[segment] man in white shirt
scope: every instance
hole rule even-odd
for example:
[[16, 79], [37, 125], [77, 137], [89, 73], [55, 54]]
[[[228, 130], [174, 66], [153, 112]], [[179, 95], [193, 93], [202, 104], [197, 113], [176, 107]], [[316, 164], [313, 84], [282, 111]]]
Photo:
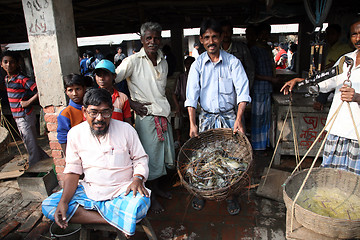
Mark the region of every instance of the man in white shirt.
[[199, 43], [194, 43], [194, 47], [191, 54], [193, 58], [194, 57], [196, 60], [198, 58], [200, 54], [199, 55], [199, 50], [198, 52], [200, 45], [199, 47]]
[[[356, 19], [350, 26], [350, 38], [352, 43], [356, 49], [354, 52], [348, 53], [339, 59], [335, 65], [339, 65], [340, 61], [345, 56], [353, 61], [353, 66], [344, 63], [342, 67], [343, 73], [319, 83], [319, 88], [321, 92], [327, 92], [335, 90], [335, 94], [333, 100], [327, 119], [327, 125], [341, 104], [339, 112], [330, 130], [331, 124], [328, 125], [327, 130], [329, 134], [326, 140], [324, 149], [322, 167], [331, 167], [341, 169], [360, 174], [360, 160], [359, 137], [358, 132], [360, 128], [360, 47], [360, 19]], [[296, 78], [289, 81], [280, 90], [287, 94], [292, 90], [296, 83], [305, 80], [301, 78]], [[354, 117], [355, 127], [352, 119]], [[348, 103], [350, 107], [351, 111], [349, 110]], [[350, 72], [350, 77], [348, 77]]]
[[[69, 222], [73, 223], [90, 224], [108, 223], [120, 230], [127, 236], [135, 234], [136, 223], [145, 217], [150, 205], [149, 191], [143, 186], [148, 174], [148, 158], [133, 127], [127, 123], [111, 119], [113, 108], [111, 95], [106, 89], [91, 89], [85, 93], [82, 110], [86, 120], [69, 130], [66, 154], [66, 166], [64, 170], [65, 178], [62, 191], [53, 194], [42, 202], [42, 209], [45, 216], [54, 221], [62, 228], [66, 228]], [[85, 174], [83, 180], [78, 181], [81, 174]]]
[[140, 31], [143, 48], [137, 53], [125, 58], [121, 64], [116, 69], [117, 76], [115, 81], [119, 82], [126, 78], [131, 97], [129, 100], [131, 108], [136, 112], [135, 127], [139, 135], [142, 144], [146, 152], [149, 156], [149, 171], [148, 186], [155, 194], [151, 194], [151, 208], [156, 214], [165, 210], [156, 199], [155, 195], [168, 199], [172, 198], [171, 194], [160, 189], [160, 184], [158, 179], [162, 176], [167, 174], [166, 168], [174, 168], [175, 151], [171, 125], [169, 121], [171, 109], [165, 94], [165, 90], [167, 78], [168, 68], [167, 62], [159, 48], [162, 39], [161, 36], [162, 27], [157, 23], [147, 22], [142, 25]]

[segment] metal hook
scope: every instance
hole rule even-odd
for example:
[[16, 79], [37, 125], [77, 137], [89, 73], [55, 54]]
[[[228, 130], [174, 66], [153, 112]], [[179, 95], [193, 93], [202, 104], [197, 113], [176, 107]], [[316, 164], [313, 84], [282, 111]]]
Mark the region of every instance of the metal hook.
[[351, 76], [351, 72], [354, 64], [354, 60], [352, 58], [345, 56], [345, 62], [349, 68], [347, 74], [347, 78], [343, 83], [344, 85], [348, 85], [351, 89], [352, 86], [352, 83], [350, 79]]
[[348, 85], [351, 89], [352, 87], [352, 83], [349, 79], [345, 79], [347, 80], [344, 80], [343, 85]]

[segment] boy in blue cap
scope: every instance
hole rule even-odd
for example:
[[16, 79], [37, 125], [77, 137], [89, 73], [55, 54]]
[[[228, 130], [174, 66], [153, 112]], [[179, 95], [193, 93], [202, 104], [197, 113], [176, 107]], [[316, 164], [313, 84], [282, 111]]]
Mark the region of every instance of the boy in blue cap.
[[122, 121], [127, 122], [132, 125], [131, 116], [130, 106], [128, 98], [125, 94], [118, 91], [113, 87], [114, 80], [116, 76], [115, 69], [115, 65], [111, 61], [103, 59], [96, 66], [94, 72], [96, 81], [99, 87], [106, 89], [110, 93], [112, 97], [112, 101], [114, 108], [112, 116], [112, 119], [118, 120]]

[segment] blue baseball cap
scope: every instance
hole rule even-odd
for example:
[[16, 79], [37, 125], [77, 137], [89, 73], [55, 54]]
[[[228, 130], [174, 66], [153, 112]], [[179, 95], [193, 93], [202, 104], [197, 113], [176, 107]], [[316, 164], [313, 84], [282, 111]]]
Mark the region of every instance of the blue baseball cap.
[[111, 61], [104, 59], [102, 60], [97, 64], [95, 68], [94, 73], [96, 73], [96, 70], [99, 69], [104, 69], [110, 72], [111, 73], [115, 74], [115, 66]]

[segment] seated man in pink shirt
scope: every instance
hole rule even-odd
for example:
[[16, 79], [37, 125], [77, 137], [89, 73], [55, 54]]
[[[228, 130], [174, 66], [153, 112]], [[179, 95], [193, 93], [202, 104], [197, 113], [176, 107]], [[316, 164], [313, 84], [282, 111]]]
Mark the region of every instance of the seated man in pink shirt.
[[[42, 208], [44, 215], [55, 222], [62, 228], [67, 228], [68, 222], [85, 224], [108, 223], [122, 231], [128, 237], [135, 233], [136, 223], [145, 217], [150, 205], [149, 192], [143, 185], [148, 176], [148, 156], [145, 152], [134, 128], [129, 124], [111, 119], [113, 108], [112, 99], [108, 91], [104, 89], [89, 89], [84, 97], [82, 110], [86, 120], [69, 130], [66, 154], [65, 178], [62, 191], [53, 194], [42, 202]], [[84, 174], [84, 179], [79, 181], [79, 176]]]

